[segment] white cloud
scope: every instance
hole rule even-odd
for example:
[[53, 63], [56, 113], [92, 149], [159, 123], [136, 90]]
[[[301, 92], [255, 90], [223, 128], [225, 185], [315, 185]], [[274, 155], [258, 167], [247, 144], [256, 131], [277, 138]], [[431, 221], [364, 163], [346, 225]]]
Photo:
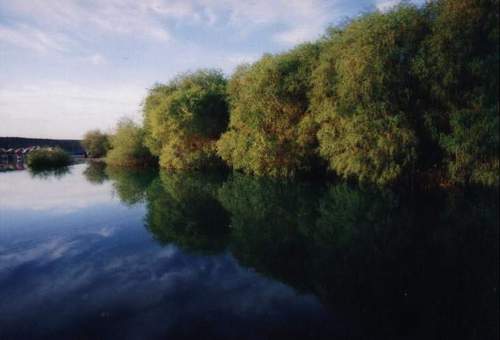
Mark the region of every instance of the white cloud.
[[[19, 135], [38, 137], [79, 138], [87, 128], [110, 128], [120, 116], [140, 117], [139, 105], [146, 93], [146, 88], [155, 82], [167, 81], [178, 73], [203, 67], [217, 67], [229, 74], [238, 64], [255, 61], [264, 52], [277, 53], [302, 42], [315, 39], [322, 34], [327, 26], [363, 11], [377, 8], [385, 10], [396, 4], [397, 0], [118, 0], [50, 0], [0, 1], [0, 121], [0, 135]], [[420, 4], [424, 0], [411, 0]]]
[[143, 9], [147, 10], [151, 10], [156, 13], [162, 15], [177, 18], [183, 18], [195, 16], [194, 2], [190, 1], [170, 1], [152, 0], [147, 1], [143, 1], [142, 4]]
[[11, 27], [0, 24], [0, 41], [2, 42], [11, 44], [19, 47], [33, 50], [40, 53], [45, 53], [51, 50], [62, 52], [66, 50], [64, 46], [66, 39], [61, 35], [52, 35], [35, 28], [22, 24]]
[[378, 0], [376, 4], [377, 9], [383, 12], [387, 11], [399, 4], [402, 1], [398, 0]]
[[234, 69], [236, 66], [247, 63], [251, 63], [255, 61], [259, 58], [260, 54], [250, 54], [238, 53], [234, 53], [223, 57], [222, 60], [221, 64], [226, 65], [225, 69], [230, 71]]
[[308, 27], [298, 27], [289, 30], [278, 33], [274, 35], [274, 39], [278, 42], [288, 45], [293, 45], [314, 39], [318, 33], [314, 28]]
[[87, 58], [87, 59], [91, 64], [96, 65], [101, 65], [106, 63], [106, 59], [100, 54], [98, 53], [96, 53], [88, 57]]
[[72, 30], [80, 35], [89, 30], [95, 30], [107, 33], [140, 35], [161, 41], [168, 41], [172, 39], [172, 35], [168, 27], [172, 21], [180, 21], [184, 24], [195, 24], [211, 26], [217, 24], [231, 26], [243, 32], [261, 28], [266, 26], [279, 25], [285, 27], [284, 31], [277, 36], [277, 41], [288, 43], [315, 38], [331, 20], [331, 14], [328, 10], [331, 6], [330, 2], [323, 0], [261, 0], [251, 1], [229, 0], [145, 0], [141, 1], [129, 0], [88, 1], [84, 2], [55, 0], [33, 0], [28, 2], [14, 1], [3, 4], [5, 10], [24, 22], [32, 22], [48, 31]]
[[[285, 27], [282, 30], [272, 36], [274, 40], [285, 45], [289, 45], [317, 38], [330, 23], [334, 21], [334, 17], [343, 13], [330, 10], [333, 6], [331, 1], [319, 0], [267, 0], [248, 1], [228, 0], [222, 1], [206, 0], [205, 3], [211, 5], [219, 4], [219, 12], [223, 12], [225, 8], [229, 13], [229, 19], [228, 23], [244, 33], [254, 30], [279, 26]], [[340, 0], [334, 2], [344, 2], [346, 1]]]
[[[2, 4], [3, 10], [15, 17], [17, 21], [29, 23], [35, 27], [44, 27], [44, 31], [73, 31], [75, 37], [85, 40], [85, 33], [92, 31], [115, 34], [136, 34], [164, 41], [169, 39], [170, 35], [166, 27], [156, 14], [160, 13], [151, 6], [154, 1], [150, 0], [145, 2], [128, 0], [124, 1], [113, 0], [103, 1], [87, 1], [83, 2], [77, 1], [47, 0], [32, 0], [28, 1], [12, 1]], [[172, 16], [179, 15], [174, 10]]]
[[57, 125], [58, 138], [80, 138], [85, 131], [98, 127], [102, 129], [111, 129], [119, 118], [126, 115], [133, 117], [140, 117], [140, 104], [146, 92], [143, 87], [132, 84], [103, 83], [90, 85], [66, 81], [48, 81], [25, 85], [13, 83], [0, 87], [0, 114], [2, 122], [0, 126], [0, 135], [4, 136], [15, 135], [26, 137], [41, 137], [49, 138], [54, 137], [54, 125]]

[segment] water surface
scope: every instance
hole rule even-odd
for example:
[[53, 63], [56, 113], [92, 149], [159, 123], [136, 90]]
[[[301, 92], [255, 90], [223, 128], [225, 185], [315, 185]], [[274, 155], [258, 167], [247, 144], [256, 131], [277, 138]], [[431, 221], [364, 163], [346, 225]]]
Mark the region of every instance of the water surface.
[[15, 339], [45, 338], [86, 338], [299, 339], [368, 338], [391, 339], [495, 339], [498, 335], [498, 193], [485, 189], [405, 195], [394, 191], [361, 188], [346, 184], [279, 181], [233, 174], [170, 174], [162, 172], [107, 169], [101, 164], [80, 164], [58, 172], [31, 173], [26, 170], [0, 173], [0, 338]]

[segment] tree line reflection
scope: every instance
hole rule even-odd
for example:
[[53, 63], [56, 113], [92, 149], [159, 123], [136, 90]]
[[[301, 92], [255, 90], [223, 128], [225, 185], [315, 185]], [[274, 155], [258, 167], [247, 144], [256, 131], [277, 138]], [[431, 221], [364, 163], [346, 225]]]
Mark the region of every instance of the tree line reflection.
[[495, 338], [498, 334], [498, 192], [479, 188], [471, 188], [464, 192], [442, 191], [409, 194], [387, 189], [362, 188], [344, 183], [323, 184], [252, 177], [239, 174], [206, 174], [196, 173], [174, 174], [160, 171], [111, 169], [97, 163], [90, 163], [84, 173], [89, 182], [97, 184], [110, 180], [120, 200], [129, 205], [144, 201], [146, 208], [145, 226], [160, 244], [172, 243], [190, 252], [207, 255], [229, 252], [244, 266], [291, 286], [301, 292], [315, 294], [333, 313], [342, 314], [355, 330], [364, 336], [411, 336], [417, 338], [463, 338], [478, 339]]

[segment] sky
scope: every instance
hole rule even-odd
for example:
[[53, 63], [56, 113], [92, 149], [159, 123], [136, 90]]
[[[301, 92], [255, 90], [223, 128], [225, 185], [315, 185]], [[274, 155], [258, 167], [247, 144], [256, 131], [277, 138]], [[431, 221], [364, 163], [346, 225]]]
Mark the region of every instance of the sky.
[[153, 84], [167, 82], [177, 74], [202, 68], [217, 68], [229, 75], [238, 64], [256, 61], [263, 53], [280, 53], [299, 43], [316, 39], [322, 35], [328, 26], [337, 24], [368, 11], [379, 10], [384, 11], [397, 4], [398, 0], [78, 0], [0, 0], [0, 136], [80, 139], [87, 130], [98, 128], [109, 132], [121, 117], [129, 117], [139, 122], [141, 118], [141, 104]]

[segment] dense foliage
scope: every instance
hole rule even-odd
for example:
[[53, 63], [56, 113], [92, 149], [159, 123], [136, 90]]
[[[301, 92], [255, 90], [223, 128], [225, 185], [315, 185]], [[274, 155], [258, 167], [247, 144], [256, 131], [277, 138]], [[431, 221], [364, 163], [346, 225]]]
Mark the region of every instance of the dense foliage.
[[228, 113], [226, 89], [226, 81], [221, 72], [213, 70], [200, 70], [200, 71], [181, 75], [166, 85], [158, 85], [151, 89], [144, 105], [144, 125], [146, 133], [146, 144], [154, 155], [159, 157], [160, 165], [166, 169], [179, 170], [198, 169], [213, 163], [217, 159], [215, 147], [215, 143], [222, 132], [226, 130], [228, 119]]
[[499, 176], [499, 0], [444, 0], [431, 3], [425, 11], [429, 18], [431, 33], [427, 36], [416, 64], [421, 82], [428, 91], [426, 115], [443, 153], [443, 164], [449, 171], [450, 180], [463, 183], [472, 182], [498, 185]]
[[319, 44], [304, 44], [289, 52], [278, 55], [266, 55], [253, 65], [240, 67], [233, 76], [229, 84], [231, 111], [229, 130], [222, 137], [218, 143], [218, 152], [225, 161], [234, 168], [259, 175], [284, 176], [292, 176], [298, 171], [311, 168], [315, 145], [315, 126], [309, 107], [310, 77], [319, 52]]
[[314, 108], [320, 127], [318, 134], [320, 155], [328, 161], [330, 168], [343, 177], [354, 177], [360, 180], [385, 184], [397, 179], [415, 164], [417, 157], [419, 114], [419, 103], [420, 99], [415, 78], [411, 71], [412, 57], [418, 53], [418, 47], [424, 36], [425, 30], [425, 22], [422, 13], [415, 8], [406, 6], [385, 14], [377, 12], [363, 17], [350, 23], [344, 30], [331, 32], [314, 75]]
[[44, 148], [32, 151], [28, 154], [27, 161], [27, 165], [32, 169], [44, 169], [51, 168], [64, 167], [71, 164], [72, 160], [70, 155], [65, 151], [60, 148], [56, 147], [57, 148]]
[[124, 119], [119, 122], [115, 133], [111, 137], [111, 150], [107, 153], [106, 162], [111, 165], [124, 166], [142, 166], [152, 162], [152, 157], [148, 149], [144, 144], [144, 129], [132, 121], [127, 119]]
[[93, 130], [87, 132], [84, 137], [81, 143], [87, 153], [91, 157], [96, 158], [105, 157], [110, 147], [110, 144], [108, 135], [104, 133], [97, 129]]
[[253, 64], [239, 66], [227, 83], [220, 71], [204, 70], [181, 75], [167, 84], [160, 84], [151, 89], [144, 103], [144, 132], [137, 127], [135, 134], [124, 133], [121, 138], [135, 141], [127, 147], [115, 135], [110, 158], [119, 164], [122, 158], [127, 159], [130, 145], [146, 146], [164, 168], [172, 170], [192, 170], [212, 166], [221, 159], [234, 169], [250, 174], [278, 177], [292, 177], [299, 173], [325, 168], [343, 178], [384, 185], [406, 182], [411, 183], [416, 179], [439, 183], [498, 185], [500, 165], [499, 154], [499, 21], [498, 0], [435, 0], [419, 7], [407, 4], [399, 5], [389, 11], [368, 13], [342, 25], [332, 28], [318, 41], [301, 45], [287, 52], [273, 55], [267, 54]]

